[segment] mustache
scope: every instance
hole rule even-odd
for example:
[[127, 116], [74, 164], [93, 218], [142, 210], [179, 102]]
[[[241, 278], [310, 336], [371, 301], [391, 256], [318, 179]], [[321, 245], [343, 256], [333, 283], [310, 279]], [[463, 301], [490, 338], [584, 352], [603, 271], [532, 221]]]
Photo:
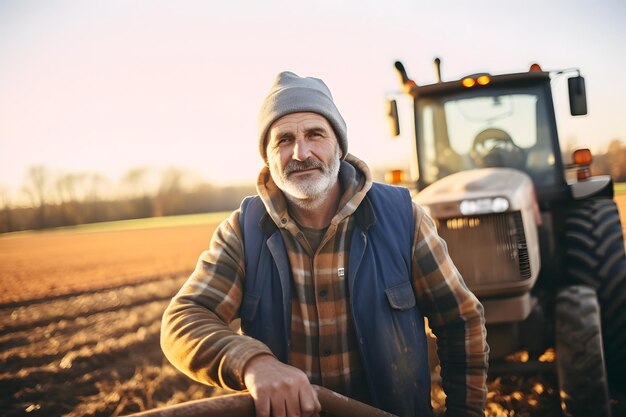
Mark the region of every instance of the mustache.
[[287, 163], [284, 170], [284, 174], [287, 175], [291, 174], [291, 173], [309, 169], [316, 168], [322, 169], [322, 171], [325, 171], [325, 167], [323, 163], [316, 159], [310, 157], [303, 161], [292, 160]]

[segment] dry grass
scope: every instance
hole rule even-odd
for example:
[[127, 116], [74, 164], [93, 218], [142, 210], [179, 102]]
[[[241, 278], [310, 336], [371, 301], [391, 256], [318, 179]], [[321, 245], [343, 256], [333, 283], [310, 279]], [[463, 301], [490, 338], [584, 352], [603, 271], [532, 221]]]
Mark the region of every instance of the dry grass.
[[616, 195], [614, 199], [618, 208], [620, 215], [622, 226], [623, 231], [624, 229], [624, 233], [626, 236], [626, 193], [622, 193], [624, 194], [620, 194]]

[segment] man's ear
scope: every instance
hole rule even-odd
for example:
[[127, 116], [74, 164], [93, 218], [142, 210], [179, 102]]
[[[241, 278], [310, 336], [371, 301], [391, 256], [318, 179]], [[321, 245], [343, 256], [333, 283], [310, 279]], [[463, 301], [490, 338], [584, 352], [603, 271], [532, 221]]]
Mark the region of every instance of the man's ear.
[[267, 149], [269, 144], [268, 137], [269, 133], [266, 133], [266, 134], [263, 140], [263, 146], [264, 150], [263, 161], [265, 165], [265, 166], [269, 166], [268, 158], [267, 153]]

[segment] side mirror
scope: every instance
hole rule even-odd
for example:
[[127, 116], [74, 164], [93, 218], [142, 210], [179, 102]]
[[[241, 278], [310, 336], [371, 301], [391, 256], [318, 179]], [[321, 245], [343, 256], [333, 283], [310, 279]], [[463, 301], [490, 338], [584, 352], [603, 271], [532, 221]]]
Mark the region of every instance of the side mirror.
[[396, 137], [400, 135], [400, 126], [398, 113], [398, 109], [396, 100], [387, 100], [387, 117], [390, 124], [391, 131], [392, 137]]
[[572, 116], [585, 115], [587, 114], [587, 104], [584, 78], [581, 75], [576, 77], [572, 77], [568, 79], [569, 100], [570, 104], [570, 112]]

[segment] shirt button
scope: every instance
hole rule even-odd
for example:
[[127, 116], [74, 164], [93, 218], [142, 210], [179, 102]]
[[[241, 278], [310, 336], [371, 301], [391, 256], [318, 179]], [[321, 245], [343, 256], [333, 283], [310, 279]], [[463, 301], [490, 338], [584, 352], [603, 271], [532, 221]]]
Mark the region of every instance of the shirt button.
[[325, 289], [319, 291], [319, 296], [322, 297], [326, 297], [328, 293], [329, 292]]
[[287, 222], [287, 218], [281, 218], [281, 222], [282, 224], [286, 224]]
[[332, 353], [330, 349], [325, 349], [323, 352], [323, 356], [327, 357], [331, 355], [331, 353]]

